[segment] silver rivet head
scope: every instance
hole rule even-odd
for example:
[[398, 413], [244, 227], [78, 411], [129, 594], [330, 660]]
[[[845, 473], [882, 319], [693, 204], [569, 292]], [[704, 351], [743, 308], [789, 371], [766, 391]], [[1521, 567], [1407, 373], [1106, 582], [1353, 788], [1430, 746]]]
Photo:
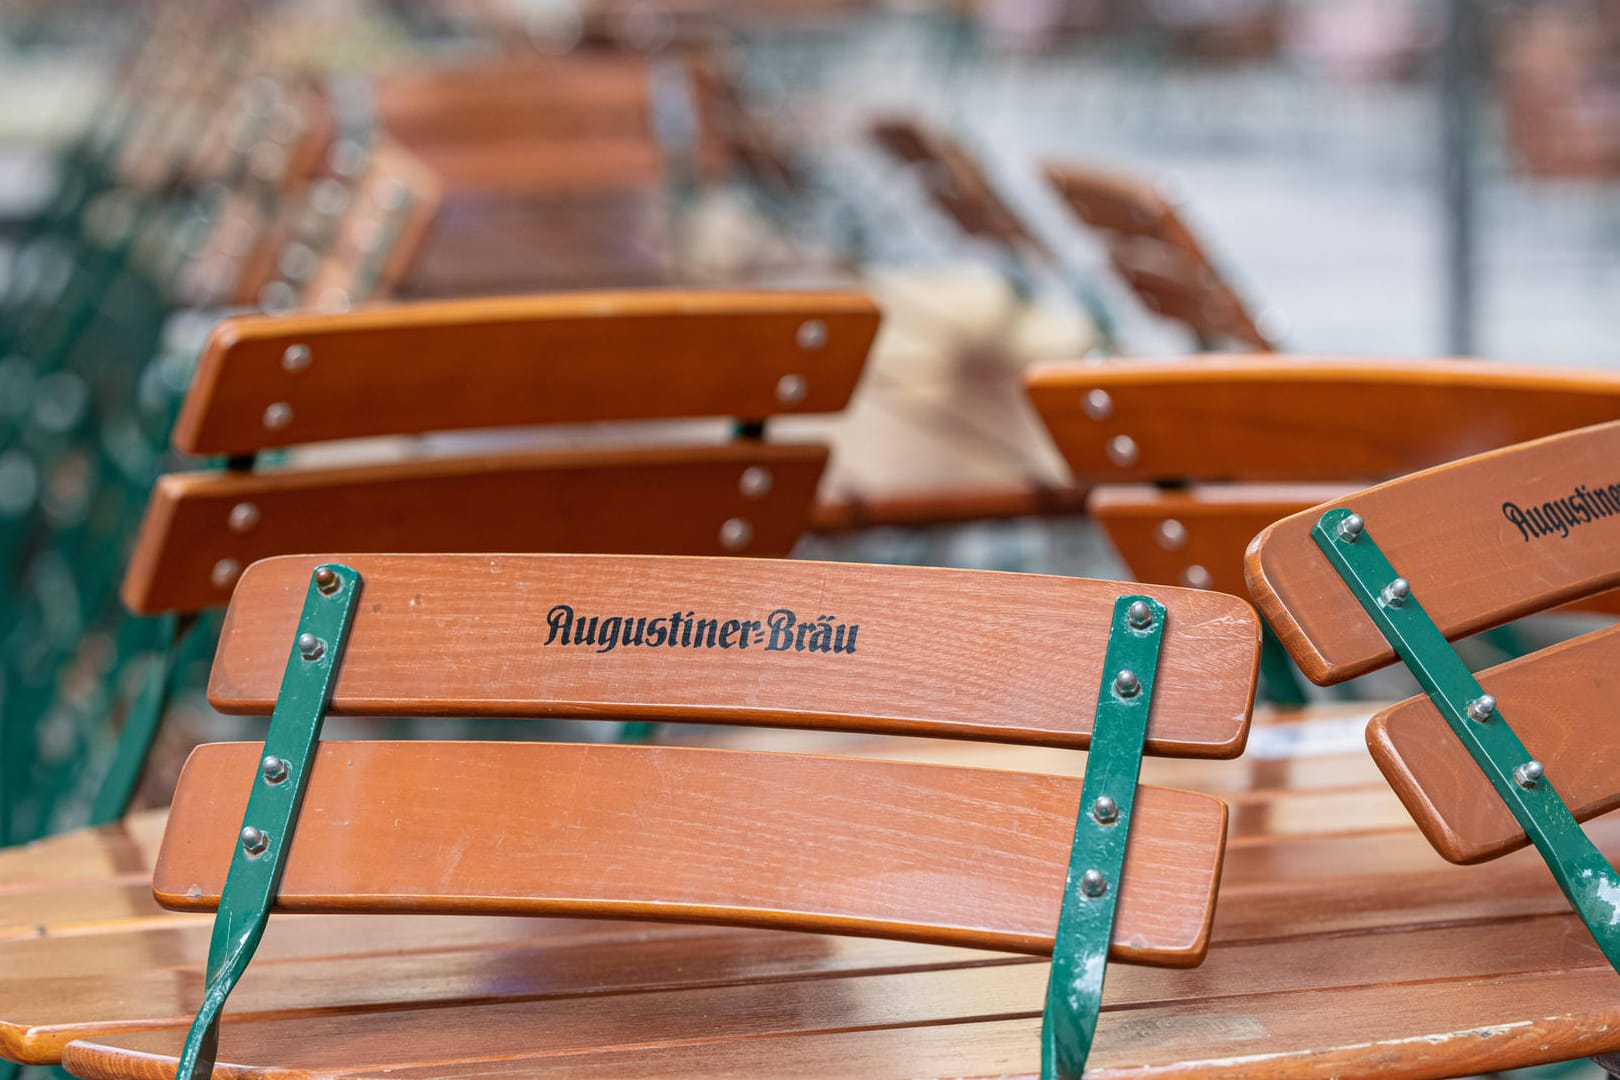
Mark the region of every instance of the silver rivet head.
[[322, 594], [330, 595], [336, 591], [340, 583], [338, 576], [330, 566], [320, 566], [314, 573], [314, 580], [317, 588]]
[[1082, 403], [1082, 410], [1087, 417], [1095, 421], [1102, 421], [1107, 419], [1113, 414], [1113, 405], [1111, 397], [1106, 391], [1099, 389], [1094, 389], [1087, 392]]
[[245, 533], [253, 529], [259, 521], [259, 511], [255, 504], [248, 502], [243, 502], [235, 505], [230, 512], [228, 519], [228, 524], [231, 531], [238, 533]]
[[785, 374], [779, 380], [776, 387], [776, 397], [782, 403], [792, 405], [802, 402], [807, 394], [807, 382], [802, 376], [795, 374]]
[[1345, 543], [1354, 543], [1362, 533], [1365, 526], [1364, 519], [1358, 514], [1350, 514], [1339, 522], [1337, 530], [1339, 538]]
[[1081, 890], [1084, 895], [1091, 898], [1097, 898], [1103, 896], [1107, 890], [1107, 883], [1102, 873], [1095, 869], [1087, 869], [1081, 877]]
[[1522, 764], [1515, 769], [1514, 776], [1517, 783], [1521, 786], [1527, 788], [1533, 788], [1540, 782], [1544, 775], [1544, 767], [1539, 761], [1531, 760]]
[[233, 559], [220, 559], [214, 565], [210, 574], [211, 583], [218, 588], [228, 588], [234, 583], [240, 572], [240, 565]]
[[312, 662], [319, 659], [324, 653], [325, 646], [324, 642], [313, 634], [306, 631], [297, 637], [297, 646], [300, 656], [306, 661]]
[[1138, 461], [1139, 451], [1134, 439], [1127, 435], [1118, 435], [1109, 440], [1106, 450], [1106, 455], [1111, 463], [1122, 468], [1130, 467]]
[[267, 430], [278, 431], [286, 428], [291, 422], [293, 418], [293, 412], [291, 406], [284, 402], [275, 402], [266, 408], [263, 415], [263, 425]]
[[312, 361], [312, 353], [308, 346], [301, 344], [295, 344], [288, 347], [284, 352], [282, 358], [282, 367], [286, 372], [295, 374], [308, 369]]
[[1110, 824], [1118, 820], [1118, 809], [1116, 801], [1107, 795], [1097, 797], [1092, 808], [1092, 814], [1095, 820], [1102, 824]]
[[1153, 613], [1151, 607], [1144, 601], [1139, 600], [1132, 602], [1129, 606], [1127, 614], [1129, 625], [1134, 628], [1140, 630], [1146, 629], [1153, 624]]
[[1397, 577], [1382, 590], [1381, 597], [1383, 602], [1386, 606], [1399, 607], [1403, 605], [1410, 596], [1410, 584], [1405, 578]]
[[1162, 549], [1171, 551], [1180, 549], [1186, 544], [1188, 536], [1187, 529], [1178, 519], [1166, 519], [1155, 529], [1155, 541]]
[[1497, 702], [1493, 695], [1485, 694], [1468, 702], [1467, 711], [1470, 718], [1480, 722], [1488, 721], [1495, 714], [1497, 707]]
[[798, 327], [796, 335], [796, 341], [799, 347], [804, 350], [814, 350], [822, 348], [826, 344], [828, 337], [827, 325], [822, 320], [807, 320]]
[[289, 774], [287, 763], [282, 759], [274, 755], [266, 755], [261, 762], [261, 772], [266, 782], [273, 785], [282, 783], [286, 780]]
[[746, 497], [752, 499], [762, 498], [771, 491], [772, 483], [772, 476], [769, 470], [761, 466], [749, 466], [741, 475], [739, 482], [739, 491]]
[[250, 855], [260, 855], [267, 849], [269, 842], [268, 836], [258, 828], [251, 826], [245, 826], [240, 832], [240, 841], [243, 849]]
[[1113, 686], [1116, 693], [1123, 697], [1133, 697], [1140, 692], [1140, 683], [1138, 677], [1131, 671], [1127, 669], [1119, 672], [1114, 679]]
[[1183, 571], [1182, 578], [1184, 584], [1193, 588], [1206, 589], [1211, 587], [1213, 583], [1213, 576], [1207, 568], [1199, 564], [1191, 564]]
[[748, 521], [740, 518], [729, 518], [723, 524], [719, 533], [719, 538], [722, 546], [729, 551], [736, 551], [745, 548], [752, 539], [752, 528]]

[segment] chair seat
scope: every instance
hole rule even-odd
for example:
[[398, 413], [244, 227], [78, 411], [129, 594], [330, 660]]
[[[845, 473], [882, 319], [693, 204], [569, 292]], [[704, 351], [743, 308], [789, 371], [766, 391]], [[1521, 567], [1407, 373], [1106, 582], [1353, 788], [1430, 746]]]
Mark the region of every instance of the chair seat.
[[[695, 926], [447, 916], [277, 916], [225, 1019], [219, 1060], [255, 1077], [997, 1076], [1038, 1074], [1039, 1016], [1047, 965], [1030, 957], [898, 942]], [[1181, 971], [1121, 966], [1111, 974], [1088, 1076], [1112, 1076], [1149, 1066], [1180, 1076], [1443, 1076], [1560, 1060], [1620, 1047], [1620, 986], [1532, 851], [1469, 869], [1446, 864], [1421, 836], [1362, 751], [1339, 752], [1336, 742], [1355, 710], [1272, 716], [1256, 726], [1255, 757], [1232, 762], [1146, 761], [1144, 783], [1198, 785], [1232, 803], [1232, 829], [1210, 956], [1202, 968]], [[116, 828], [58, 838], [0, 856], [0, 893], [12, 906], [0, 942], [0, 967], [16, 975], [0, 983], [0, 1048], [46, 1060], [67, 1045], [64, 1063], [79, 1077], [168, 1077], [201, 987], [209, 920], [133, 906], [132, 860], [153, 858], [160, 817], [143, 814]], [[1022, 748], [774, 732], [774, 749], [824, 748], [999, 767], [1078, 769], [1078, 754]], [[19, 937], [20, 897], [82, 893], [67, 924]], [[1604, 851], [1620, 855], [1620, 817], [1588, 826]], [[732, 731], [731, 745], [766, 736]], [[1287, 747], [1325, 747], [1328, 752], [1288, 754]]]

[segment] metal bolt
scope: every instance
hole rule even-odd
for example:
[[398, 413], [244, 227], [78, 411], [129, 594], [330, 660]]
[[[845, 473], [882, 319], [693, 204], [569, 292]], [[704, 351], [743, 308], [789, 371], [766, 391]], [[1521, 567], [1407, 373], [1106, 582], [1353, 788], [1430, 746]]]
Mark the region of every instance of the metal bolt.
[[281, 783], [286, 780], [289, 774], [289, 769], [285, 761], [274, 755], [267, 755], [261, 761], [261, 772], [266, 782], [273, 785]]
[[1107, 795], [1097, 797], [1092, 808], [1092, 814], [1095, 820], [1102, 824], [1113, 824], [1118, 818], [1118, 809], [1116, 801]]
[[1158, 526], [1155, 532], [1155, 540], [1160, 547], [1165, 550], [1178, 550], [1186, 544], [1188, 534], [1186, 527], [1177, 519], [1167, 519]]
[[312, 361], [312, 353], [308, 346], [301, 344], [294, 344], [284, 351], [282, 359], [282, 368], [289, 373], [298, 373], [308, 369]]
[[719, 538], [722, 545], [727, 551], [735, 551], [743, 549], [750, 541], [752, 537], [752, 528], [748, 521], [740, 518], [729, 518], [723, 524], [719, 533]]
[[324, 653], [325, 643], [313, 634], [308, 632], [304, 632], [298, 636], [296, 644], [300, 655], [305, 661], [311, 662], [318, 660]]
[[792, 405], [800, 403], [805, 397], [807, 392], [807, 385], [805, 380], [802, 376], [795, 374], [785, 374], [779, 380], [776, 387], [776, 397], [782, 403]]
[[1128, 698], [1133, 697], [1140, 692], [1140, 683], [1138, 677], [1131, 671], [1126, 669], [1120, 671], [1114, 679], [1113, 688], [1120, 696]]
[[1111, 397], [1106, 391], [1099, 389], [1094, 389], [1087, 392], [1082, 402], [1082, 410], [1087, 417], [1095, 421], [1102, 421], [1107, 419], [1113, 414], [1113, 405]]
[[804, 350], [814, 350], [822, 348], [827, 343], [828, 335], [826, 324], [820, 320], [808, 320], [799, 326], [796, 335], [796, 341], [799, 347]]
[[1091, 898], [1097, 898], [1104, 895], [1107, 889], [1107, 883], [1102, 873], [1095, 869], [1087, 869], [1081, 877], [1081, 890], [1084, 895]]
[[248, 502], [244, 502], [235, 505], [230, 512], [228, 518], [228, 524], [231, 531], [238, 533], [245, 533], [253, 529], [259, 521], [259, 511], [255, 504]]
[[1194, 564], [1188, 566], [1183, 572], [1182, 579], [1185, 585], [1195, 588], [1206, 589], [1212, 587], [1213, 579], [1211, 574], [1204, 565]]
[[1470, 718], [1482, 723], [1488, 721], [1496, 712], [1497, 702], [1493, 695], [1485, 694], [1468, 702], [1467, 711]]
[[1106, 454], [1111, 463], [1123, 468], [1135, 465], [1139, 457], [1139, 450], [1134, 440], [1129, 435], [1119, 435], [1111, 439], [1107, 445]]
[[741, 475], [739, 482], [739, 490], [746, 497], [752, 499], [762, 498], [772, 489], [772, 476], [769, 470], [760, 466], [749, 466]]
[[318, 590], [323, 594], [330, 595], [336, 591], [340, 583], [339, 579], [334, 570], [328, 566], [319, 566], [314, 573], [314, 580]]
[[1153, 624], [1153, 613], [1151, 607], [1144, 601], [1139, 600], [1131, 603], [1128, 609], [1128, 621], [1130, 626], [1139, 630], [1145, 630]]
[[1358, 514], [1350, 514], [1339, 523], [1337, 530], [1339, 538], [1346, 543], [1353, 543], [1359, 538], [1365, 527], [1364, 519]]
[[287, 427], [293, 419], [293, 412], [290, 404], [283, 402], [275, 402], [266, 408], [263, 415], [263, 425], [267, 430], [278, 431]]
[[253, 826], [245, 826], [240, 832], [240, 841], [243, 848], [249, 855], [260, 855], [268, 848], [269, 838], [265, 833]]
[[1544, 776], [1544, 767], [1539, 761], [1531, 760], [1515, 768], [1514, 778], [1520, 786], [1527, 788], [1534, 788]]
[[1382, 601], [1386, 606], [1397, 607], [1403, 606], [1410, 594], [1410, 584], [1405, 578], [1397, 577], [1382, 590], [1381, 597]]
[[218, 588], [227, 588], [234, 583], [240, 572], [240, 565], [234, 559], [220, 559], [214, 565], [210, 574], [211, 583]]

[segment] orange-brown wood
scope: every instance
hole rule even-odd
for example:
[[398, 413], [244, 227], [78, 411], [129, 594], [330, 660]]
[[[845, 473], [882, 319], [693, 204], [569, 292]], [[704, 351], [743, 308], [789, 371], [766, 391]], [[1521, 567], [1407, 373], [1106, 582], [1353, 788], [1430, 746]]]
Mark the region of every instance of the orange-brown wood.
[[[1245, 573], [1251, 595], [1309, 679], [1322, 684], [1342, 681], [1388, 663], [1394, 654], [1309, 535], [1320, 513], [1335, 506], [1349, 507], [1364, 517], [1368, 531], [1397, 571], [1411, 582], [1413, 594], [1447, 637], [1459, 637], [1620, 585], [1620, 421], [1578, 430], [1487, 453], [1370, 488], [1275, 523], [1255, 538], [1246, 558]], [[1541, 536], [1539, 524], [1551, 519], [1550, 533]]]
[[900, 161], [918, 168], [918, 177], [930, 197], [969, 235], [981, 237], [1012, 248], [1027, 248], [1044, 254], [1044, 246], [999, 195], [978, 161], [954, 139], [941, 132], [930, 130], [912, 119], [893, 117], [874, 122], [869, 129], [872, 139]]
[[744, 440], [732, 444], [531, 451], [420, 459], [345, 468], [295, 468], [258, 472], [208, 471], [161, 477], [153, 490], [123, 585], [123, 603], [136, 614], [200, 610], [225, 604], [241, 568], [261, 558], [308, 550], [368, 548], [401, 552], [486, 551], [786, 556], [805, 529], [828, 451], [820, 446], [772, 444]]
[[1261, 332], [1237, 295], [1210, 272], [1188, 268], [1168, 258], [1162, 246], [1144, 240], [1111, 245], [1111, 260], [1115, 269], [1149, 310], [1162, 317], [1183, 323], [1193, 332], [1201, 344], [1213, 345], [1233, 341], [1263, 352], [1274, 352], [1274, 346]]
[[[1620, 743], [1601, 736], [1601, 718], [1612, 713], [1620, 696], [1620, 629], [1612, 626], [1478, 673], [1482, 687], [1497, 698], [1499, 710], [1535, 760], [1544, 763], [1548, 778], [1577, 820], [1583, 821], [1620, 806], [1615, 776], [1620, 768]], [[1530, 841], [1475, 762], [1426, 697], [1415, 697], [1380, 712], [1369, 724], [1366, 738], [1374, 759], [1425, 835], [1445, 859], [1468, 864], [1496, 858]]]
[[[523, 914], [655, 919], [821, 931], [1036, 953], [1051, 951], [1081, 791], [1074, 778], [843, 758], [670, 747], [474, 742], [403, 743], [327, 742], [319, 749], [276, 902], [283, 911]], [[1225, 835], [1225, 806], [1207, 795], [1145, 787], [1138, 790], [1111, 954], [1128, 962], [1190, 967], [1203, 957]], [[181, 778], [152, 884], [160, 904], [185, 911], [217, 907], [262, 747], [239, 742], [198, 747]]]
[[[1084, 747], [1088, 741], [1115, 599], [1132, 588], [1118, 583], [1030, 575], [788, 561], [633, 557], [333, 555], [362, 573], [365, 591], [331, 700], [333, 712], [372, 715], [567, 716], [825, 727]], [[1242, 752], [1258, 659], [1258, 623], [1251, 608], [1236, 597], [1164, 587], [1151, 591], [1168, 609], [1147, 742], [1150, 753], [1228, 758]], [[228, 713], [271, 712], [316, 556], [268, 559], [247, 569], [232, 597], [210, 683], [209, 700]], [[655, 643], [678, 612], [683, 646], [622, 645], [633, 624]], [[610, 645], [563, 644], [614, 621]], [[704, 648], [684, 646], [693, 619], [704, 622]], [[798, 627], [828, 627], [811, 637]]]
[[[857, 294], [648, 292], [561, 295], [379, 307], [340, 315], [236, 318], [221, 323], [210, 340], [175, 430], [175, 445], [194, 454], [227, 454], [336, 438], [488, 426], [687, 416], [730, 416], [757, 420], [781, 413], [838, 410], [852, 392], [879, 321], [874, 305]], [[285, 364], [285, 351], [301, 344], [311, 353], [308, 365]]]
[[1567, 370], [1459, 360], [1446, 361], [1214, 356], [1176, 360], [1077, 362], [1036, 366], [1026, 378], [1029, 394], [1077, 480], [1108, 482], [1172, 479], [1312, 482], [1343, 480], [1357, 483], [1394, 475], [1581, 426], [1620, 418], [1620, 372]]

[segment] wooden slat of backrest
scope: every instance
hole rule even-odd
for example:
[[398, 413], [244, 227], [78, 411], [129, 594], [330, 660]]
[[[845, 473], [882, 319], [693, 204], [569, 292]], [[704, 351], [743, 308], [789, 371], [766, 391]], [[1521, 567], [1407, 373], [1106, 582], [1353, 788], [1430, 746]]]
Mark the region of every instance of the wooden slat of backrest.
[[1004, 245], [1042, 247], [1017, 215], [1000, 196], [981, 165], [958, 141], [941, 132], [933, 131], [910, 119], [888, 118], [874, 123], [869, 129], [874, 140], [897, 159], [919, 169], [920, 178], [930, 197], [969, 235], [983, 237]]
[[1138, 178], [1073, 164], [1048, 161], [1041, 166], [1046, 179], [1078, 217], [1093, 228], [1122, 237], [1146, 238], [1173, 247], [1189, 265], [1215, 272], [1214, 268], [1204, 249], [1164, 197], [1151, 183]]
[[[1083, 747], [1088, 743], [1114, 602], [1133, 585], [1031, 575], [789, 561], [588, 556], [483, 556], [334, 555], [364, 577], [365, 599], [351, 634], [333, 696], [334, 712], [382, 715], [576, 716], [839, 728]], [[1251, 608], [1237, 597], [1164, 587], [1151, 590], [1168, 611], [1147, 742], [1150, 753], [1231, 758], [1242, 751], [1258, 661], [1258, 622]], [[225, 712], [270, 713], [317, 556], [270, 559], [248, 568], [233, 595], [212, 674], [209, 699]], [[573, 611], [575, 635], [616, 618], [625, 632], [647, 618], [646, 636], [660, 639], [677, 611], [682, 625], [713, 620], [702, 648], [641, 645], [561, 645], [565, 605]], [[844, 652], [799, 648], [799, 624], [847, 626]], [[793, 617], [791, 648], [775, 628]]]
[[[276, 902], [283, 911], [459, 912], [649, 918], [849, 933], [1037, 953], [1050, 952], [1081, 794], [1078, 780], [1034, 774], [814, 756], [684, 748], [520, 743], [398, 743], [327, 742], [319, 750]], [[1173, 966], [1196, 965], [1205, 952], [1225, 834], [1225, 806], [1211, 796], [1143, 786], [1138, 793], [1113, 940], [1114, 959]], [[194, 910], [217, 906], [261, 750], [256, 744], [210, 744], [195, 751], [182, 776], [154, 876], [154, 893], [165, 906]]]
[[315, 272], [302, 286], [306, 305], [322, 311], [345, 311], [353, 304], [388, 296], [406, 276], [419, 255], [439, 211], [445, 185], [429, 164], [390, 141], [373, 147], [365, 174], [356, 182], [349, 203]]
[[[1549, 437], [1424, 471], [1353, 494], [1274, 523], [1255, 539], [1245, 560], [1250, 593], [1306, 675], [1317, 683], [1336, 683], [1391, 662], [1394, 654], [1309, 535], [1321, 513], [1335, 506], [1349, 507], [1364, 517], [1368, 531], [1440, 629], [1449, 637], [1459, 637], [1620, 585], [1620, 421]], [[1553, 520], [1551, 535], [1537, 535], [1536, 521], [1546, 514]]]
[[138, 614], [201, 610], [226, 604], [240, 569], [262, 558], [316, 548], [428, 552], [476, 550], [524, 552], [786, 556], [805, 530], [828, 452], [824, 446], [739, 442], [731, 444], [567, 451], [547, 450], [406, 461], [344, 468], [296, 468], [254, 473], [219, 471], [174, 474], [160, 478], [153, 491], [122, 588], [124, 604]]
[[[381, 307], [337, 315], [234, 318], [217, 326], [175, 428], [175, 446], [197, 454], [229, 454], [334, 438], [490, 426], [689, 416], [734, 416], [755, 420], [786, 412], [837, 411], [848, 401], [876, 331], [879, 315], [870, 301], [855, 293], [714, 293], [672, 292], [573, 294]], [[310, 349], [309, 365], [287, 371], [283, 353], [296, 344]], [[790, 374], [802, 380], [803, 398], [779, 397], [779, 381]], [[266, 428], [266, 409], [280, 402], [285, 423]]]
[[1148, 309], [1163, 317], [1183, 323], [1203, 342], [1216, 343], [1236, 341], [1267, 353], [1275, 349], [1260, 331], [1239, 298], [1213, 272], [1162, 258], [1169, 249], [1153, 240], [1110, 245], [1111, 263]]
[[1077, 479], [1110, 482], [1169, 479], [1366, 482], [1586, 425], [1620, 418], [1620, 372], [1563, 370], [1485, 362], [1219, 356], [1160, 361], [1072, 363], [1037, 366], [1025, 380], [1031, 398]]
[[[1497, 698], [1500, 711], [1533, 757], [1545, 766], [1547, 777], [1577, 819], [1583, 821], [1620, 806], [1620, 739], [1605, 735], [1620, 703], [1620, 627], [1609, 627], [1478, 673], [1482, 687]], [[1375, 715], [1368, 725], [1367, 740], [1374, 759], [1430, 842], [1448, 860], [1466, 864], [1492, 859], [1529, 844], [1528, 838], [1475, 762], [1426, 697], [1413, 697]]]

